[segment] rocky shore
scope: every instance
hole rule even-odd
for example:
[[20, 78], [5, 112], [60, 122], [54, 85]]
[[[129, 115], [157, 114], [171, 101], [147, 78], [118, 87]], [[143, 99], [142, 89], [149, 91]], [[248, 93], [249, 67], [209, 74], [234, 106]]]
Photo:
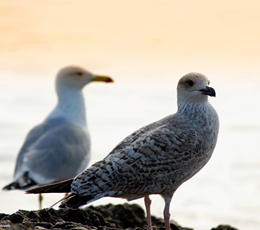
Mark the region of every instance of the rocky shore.
[[[144, 210], [139, 206], [135, 204], [128, 204], [126, 203], [122, 205], [114, 205], [110, 204], [102, 206], [91, 206], [84, 210], [78, 209], [79, 210], [63, 209], [56, 210], [54, 209], [45, 209], [34, 211], [30, 211], [20, 210], [15, 213], [10, 215], [1, 213], [0, 216], [0, 229], [9, 230], [38, 230], [53, 229], [58, 230], [62, 229], [83, 230], [114, 230], [123, 229], [146, 230], [146, 219]], [[152, 216], [153, 226], [153, 230], [157, 229], [161, 230], [165, 229], [163, 220]], [[192, 230], [192, 227], [182, 227], [172, 221], [171, 226], [171, 230]], [[227, 225], [220, 225], [211, 229], [212, 230], [239, 230], [235, 228]]]

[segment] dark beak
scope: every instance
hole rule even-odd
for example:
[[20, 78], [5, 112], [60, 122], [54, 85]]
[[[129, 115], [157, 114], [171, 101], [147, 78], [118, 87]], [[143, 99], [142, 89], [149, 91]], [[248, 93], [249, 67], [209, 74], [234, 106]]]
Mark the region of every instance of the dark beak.
[[206, 88], [204, 89], [199, 90], [201, 91], [203, 95], [214, 96], [215, 98], [216, 94], [216, 93], [214, 89], [210, 87], [206, 86]]

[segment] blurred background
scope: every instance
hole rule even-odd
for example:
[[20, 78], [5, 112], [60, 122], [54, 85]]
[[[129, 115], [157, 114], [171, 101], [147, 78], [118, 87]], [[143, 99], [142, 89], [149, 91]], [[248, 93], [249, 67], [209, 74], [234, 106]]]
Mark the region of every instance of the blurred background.
[[[253, 230], [260, 227], [260, 202], [260, 122], [259, 118], [260, 84], [260, 2], [255, 0], [239, 1], [225, 1], [187, 0], [183, 1], [167, 0], [111, 0], [79, 1], [65, 0], [40, 0], [8, 1], [0, 0], [0, 188], [12, 181], [16, 157], [27, 133], [33, 126], [42, 121], [56, 104], [56, 96], [54, 92], [54, 78], [60, 68], [72, 64], [81, 66], [97, 74], [106, 74], [114, 78], [115, 84], [90, 84], [84, 90], [87, 107], [87, 117], [92, 139], [92, 163], [105, 157], [112, 148], [126, 136], [142, 126], [175, 112], [177, 108], [176, 103], [176, 88], [179, 78], [188, 72], [195, 71], [205, 74], [210, 80], [217, 93], [217, 97], [209, 99], [219, 114], [221, 125], [217, 147], [209, 163], [193, 178], [179, 188], [173, 198], [171, 205], [171, 217], [180, 224], [198, 230], [206, 230], [219, 224], [229, 224], [241, 229]], [[37, 196], [25, 195], [23, 191], [0, 192], [0, 212], [13, 213], [19, 209], [34, 210], [38, 208]], [[162, 218], [164, 202], [159, 196], [152, 196], [152, 214]], [[61, 195], [46, 195], [43, 203], [43, 207], [48, 207], [62, 197]], [[92, 204], [121, 203], [125, 200], [105, 198]], [[143, 200], [131, 201], [143, 206]]]

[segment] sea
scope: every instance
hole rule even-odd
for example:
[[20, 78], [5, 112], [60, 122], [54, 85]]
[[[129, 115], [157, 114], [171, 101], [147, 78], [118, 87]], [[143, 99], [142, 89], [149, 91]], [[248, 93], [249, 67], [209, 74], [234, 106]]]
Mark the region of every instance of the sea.
[[[210, 102], [218, 112], [220, 121], [220, 131], [217, 145], [212, 157], [208, 163], [199, 173], [179, 187], [173, 197], [170, 210], [172, 219], [181, 225], [199, 230], [208, 230], [221, 224], [227, 224], [235, 227], [240, 230], [255, 230], [260, 229], [260, 92], [260, 82], [256, 77], [251, 79], [234, 79], [217, 78], [211, 79], [211, 85], [217, 92], [216, 98], [209, 98]], [[178, 80], [178, 75], [170, 79], [156, 80], [147, 79], [138, 84], [137, 79], [131, 78], [126, 81], [115, 79], [115, 84], [92, 83], [83, 89], [86, 101], [88, 126], [91, 133], [92, 147], [92, 155], [90, 164], [102, 159], [125, 137], [137, 129], [141, 127], [175, 112], [177, 108], [176, 99], [176, 87]], [[6, 76], [1, 76], [0, 89], [0, 188], [12, 181], [17, 154], [29, 130], [44, 119], [56, 104], [56, 96], [54, 90], [53, 78]], [[35, 210], [39, 208], [37, 195], [29, 195], [22, 191], [0, 191], [0, 213], [13, 213], [19, 210]], [[152, 214], [158, 217], [163, 217], [164, 200], [158, 195], [151, 195], [152, 203], [151, 210]], [[63, 197], [63, 194], [44, 194], [43, 207], [47, 208]], [[103, 198], [91, 204], [98, 205], [125, 203], [126, 200], [115, 198]], [[144, 207], [143, 198], [129, 203], [136, 203]]]

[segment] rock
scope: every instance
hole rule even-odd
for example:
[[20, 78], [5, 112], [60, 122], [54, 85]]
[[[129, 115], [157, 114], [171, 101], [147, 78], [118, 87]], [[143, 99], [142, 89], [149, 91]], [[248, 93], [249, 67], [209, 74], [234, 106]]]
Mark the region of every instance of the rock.
[[228, 225], [220, 225], [215, 228], [210, 229], [212, 230], [239, 230], [236, 228], [234, 228]]
[[[122, 205], [114, 205], [110, 204], [102, 206], [91, 206], [83, 210], [81, 209], [74, 210], [70, 209], [45, 209], [34, 211], [30, 211], [20, 210], [10, 215], [4, 214], [0, 214], [0, 229], [9, 230], [23, 230], [27, 229], [32, 230], [41, 230], [52, 229], [59, 230], [63, 229], [80, 230], [117, 230], [121, 229], [136, 230], [146, 230], [146, 219], [144, 211], [141, 207], [135, 204], [130, 205], [126, 203]], [[154, 230], [164, 230], [164, 222], [161, 218], [152, 217]], [[171, 230], [191, 230], [193, 229], [179, 226], [178, 223], [171, 221]], [[216, 228], [212, 228], [212, 230], [238, 230], [226, 225], [220, 225]]]

